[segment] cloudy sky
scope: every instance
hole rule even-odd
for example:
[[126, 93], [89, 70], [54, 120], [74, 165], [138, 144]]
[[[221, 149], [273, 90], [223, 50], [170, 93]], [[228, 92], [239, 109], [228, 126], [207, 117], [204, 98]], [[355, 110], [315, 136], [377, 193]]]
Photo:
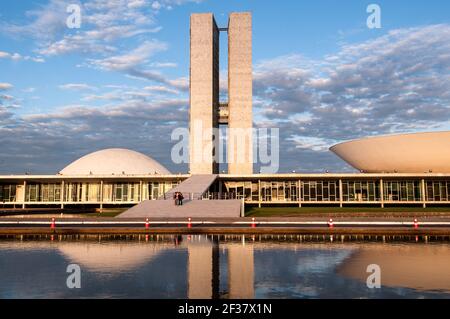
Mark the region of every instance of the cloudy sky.
[[[280, 131], [280, 172], [297, 171], [347, 171], [351, 169], [327, 149], [335, 143], [366, 136], [404, 132], [449, 130], [450, 126], [450, 4], [447, 0], [409, 1], [327, 1], [185, 0], [37, 0], [33, 1], [0, 1], [0, 174], [17, 173], [55, 173], [80, 156], [102, 148], [121, 147], [137, 150], [153, 157], [174, 172], [186, 172], [186, 165], [175, 165], [170, 158], [170, 151], [175, 142], [169, 138], [174, 127], [188, 127], [189, 15], [194, 12], [213, 12], [219, 25], [226, 26], [228, 13], [234, 11], [251, 11], [253, 15], [254, 123], [256, 127], [278, 127]], [[381, 29], [369, 29], [365, 23], [369, 14], [365, 10], [369, 3], [377, 3], [381, 9]], [[66, 26], [67, 8], [71, 4], [80, 4], [82, 21], [80, 29], [71, 29]], [[226, 92], [226, 37], [221, 42], [222, 89]]]

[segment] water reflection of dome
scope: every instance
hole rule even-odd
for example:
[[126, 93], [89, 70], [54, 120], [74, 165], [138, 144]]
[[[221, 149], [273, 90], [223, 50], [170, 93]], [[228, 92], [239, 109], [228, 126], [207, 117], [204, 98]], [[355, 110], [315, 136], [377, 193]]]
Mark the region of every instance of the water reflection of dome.
[[170, 245], [165, 245], [160, 243], [154, 244], [106, 243], [97, 243], [83, 242], [81, 243], [63, 243], [58, 246], [58, 250], [68, 259], [72, 262], [78, 264], [82, 267], [91, 271], [102, 272], [119, 272], [137, 268], [157, 257], [162, 251], [168, 249]]
[[385, 286], [410, 288], [418, 290], [436, 290], [450, 292], [450, 273], [449, 269], [450, 261], [450, 247], [447, 245], [437, 245], [431, 244], [426, 246], [422, 245], [418, 246], [410, 245], [377, 245], [363, 246], [345, 261], [338, 269], [338, 273], [345, 276], [365, 282], [369, 274], [366, 271], [368, 265], [373, 264], [379, 265], [381, 269], [381, 285]]

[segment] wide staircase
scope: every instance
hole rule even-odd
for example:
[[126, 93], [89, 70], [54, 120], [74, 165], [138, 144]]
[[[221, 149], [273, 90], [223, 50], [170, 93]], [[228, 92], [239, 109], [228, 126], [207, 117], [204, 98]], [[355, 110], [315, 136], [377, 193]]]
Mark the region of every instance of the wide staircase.
[[[145, 200], [116, 217], [123, 218], [140, 218], [144, 217], [153, 218], [186, 218], [190, 217], [193, 218], [206, 217], [211, 218], [218, 217], [237, 217], [241, 216], [242, 204], [241, 200], [232, 199], [230, 200], [215, 200], [203, 199], [203, 196], [216, 179], [218, 175], [193, 175], [165, 194], [156, 200]], [[175, 192], [181, 192], [184, 198], [183, 205], [176, 205], [173, 196]]]

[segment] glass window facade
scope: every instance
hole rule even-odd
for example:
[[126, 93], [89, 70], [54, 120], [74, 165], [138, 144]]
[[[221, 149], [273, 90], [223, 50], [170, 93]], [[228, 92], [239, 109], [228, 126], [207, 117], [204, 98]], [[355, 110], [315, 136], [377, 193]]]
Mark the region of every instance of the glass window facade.
[[299, 200], [298, 191], [298, 181], [274, 181], [270, 182], [266, 181], [261, 181], [261, 200], [265, 202], [286, 202], [297, 201]]
[[[75, 182], [65, 181], [64, 184], [62, 182], [50, 183], [28, 182], [24, 188], [22, 184], [12, 184], [0, 183], [0, 203], [7, 203], [22, 202], [23, 197], [26, 203], [37, 203], [41, 202], [50, 203], [60, 203], [63, 195], [63, 203], [128, 203], [139, 202], [148, 199], [158, 199], [181, 182], [177, 181], [172, 181], [150, 182], [146, 181], [140, 182], [103, 182], [103, 192], [101, 186], [101, 182]], [[23, 196], [24, 189], [26, 190]]]
[[384, 199], [387, 202], [399, 202], [397, 201], [407, 202], [405, 201], [411, 202], [422, 201], [421, 194], [421, 181], [384, 181], [383, 185]]
[[450, 201], [450, 181], [426, 181], [425, 190], [426, 196], [426, 200], [430, 202], [446, 201]]
[[29, 183], [26, 185], [25, 202], [61, 202], [61, 183]]
[[[304, 179], [298, 180], [288, 179], [271, 180], [267, 179], [242, 181], [236, 180], [224, 180], [220, 181], [221, 188], [218, 188], [219, 182], [211, 188], [207, 197], [212, 198], [217, 195], [218, 189], [222, 189], [222, 198], [233, 198], [240, 199], [244, 198], [247, 203], [339, 203], [342, 195], [342, 203], [381, 203], [381, 179], [368, 180], [343, 178], [340, 183], [339, 179]], [[63, 194], [63, 203], [73, 204], [78, 203], [135, 203], [144, 200], [153, 200], [161, 198], [164, 194], [178, 185], [181, 181], [171, 180], [148, 180], [146, 181], [104, 181], [102, 190], [100, 181], [84, 182], [79, 181], [41, 182], [27, 181], [25, 188], [22, 180], [16, 183], [0, 183], [0, 203], [21, 203], [24, 197], [26, 203], [60, 203]], [[383, 202], [388, 203], [420, 203], [425, 199], [425, 203], [450, 202], [450, 180], [436, 179], [425, 180], [424, 187], [426, 193], [422, 196], [422, 178], [408, 180], [390, 179], [383, 179]]]
[[65, 202], [87, 202], [87, 203], [91, 202], [95, 203], [100, 201], [100, 183], [87, 183], [68, 182], [65, 183], [64, 198]]
[[235, 182], [225, 182], [225, 192], [230, 193], [229, 198], [233, 198], [240, 199], [245, 198], [245, 200], [250, 201], [255, 200], [253, 201], [258, 201], [258, 182], [246, 181], [239, 181]]
[[380, 190], [379, 188], [380, 182], [375, 180], [368, 181], [364, 181], [358, 180], [359, 181], [347, 180], [342, 180], [342, 196], [344, 202], [371, 202], [380, 201]]
[[0, 184], [0, 202], [6, 203], [10, 202], [14, 202], [17, 201], [16, 198], [16, 191], [17, 185], [15, 184]]
[[339, 181], [301, 181], [301, 195], [302, 201], [309, 202], [307, 201], [316, 202], [332, 202], [339, 201]]

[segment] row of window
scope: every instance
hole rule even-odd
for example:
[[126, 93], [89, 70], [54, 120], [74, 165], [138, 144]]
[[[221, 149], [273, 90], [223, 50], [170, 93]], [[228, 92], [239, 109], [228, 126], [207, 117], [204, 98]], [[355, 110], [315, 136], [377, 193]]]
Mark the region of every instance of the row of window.
[[[259, 185], [258, 181], [232, 182], [224, 182], [222, 191], [230, 194], [234, 198], [244, 198], [248, 201], [279, 202], [339, 202], [341, 195], [344, 202], [381, 202], [380, 182], [376, 181], [363, 181], [341, 180], [342, 191], [340, 191], [340, 182], [333, 181], [261, 181]], [[100, 183], [64, 183], [63, 202], [99, 202], [103, 197], [103, 202], [137, 202], [147, 199], [158, 199], [178, 184], [177, 180], [166, 182], [151, 182], [142, 184], [142, 189], [140, 183], [103, 183], [103, 190]], [[0, 184], [0, 202], [20, 202], [24, 195], [25, 190], [25, 202], [61, 202], [61, 183], [28, 183], [25, 188], [21, 184]], [[416, 180], [408, 181], [383, 181], [383, 199], [387, 202], [422, 202], [421, 182]], [[426, 201], [437, 202], [450, 201], [450, 181], [425, 181], [425, 195]]]
[[[226, 191], [235, 194], [235, 198], [244, 198], [249, 201], [258, 201], [260, 195], [263, 202], [286, 202], [293, 201], [316, 202], [336, 202], [340, 201], [339, 181], [272, 181], [274, 182], [260, 181], [261, 189], [259, 194], [258, 186], [258, 182], [247, 181], [249, 182], [225, 182]], [[345, 202], [377, 202], [381, 201], [380, 182], [372, 180], [368, 181], [362, 181], [342, 180], [342, 200]], [[383, 181], [383, 199], [387, 202], [418, 202], [422, 201], [421, 181]], [[450, 201], [450, 181], [425, 181], [425, 188], [426, 201]]]
[[[99, 202], [103, 196], [103, 202], [137, 202], [148, 199], [156, 199], [177, 185], [179, 182], [159, 182], [143, 183], [141, 192], [140, 183], [103, 183], [103, 190], [100, 183], [64, 183], [63, 202]], [[30, 183], [26, 185], [25, 202], [61, 202], [62, 188], [62, 183]], [[13, 202], [20, 201], [23, 197], [23, 185], [11, 184], [8, 185], [0, 184], [0, 202]]]

